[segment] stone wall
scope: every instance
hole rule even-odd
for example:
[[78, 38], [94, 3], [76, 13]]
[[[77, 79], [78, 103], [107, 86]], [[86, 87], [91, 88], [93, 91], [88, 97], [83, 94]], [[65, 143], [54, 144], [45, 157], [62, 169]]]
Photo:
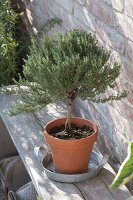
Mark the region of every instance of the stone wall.
[[129, 90], [128, 98], [120, 101], [107, 103], [103, 104], [93, 104], [87, 101], [83, 101], [80, 99], [77, 100], [75, 111], [77, 115], [86, 117], [90, 118], [98, 124], [100, 129], [99, 144], [106, 152], [110, 154], [112, 159], [116, 165], [122, 162], [126, 155], [128, 142], [133, 139], [133, 67], [132, 65], [133, 59], [133, 1], [132, 0], [124, 1], [126, 0], [117, 1], [119, 0], [22, 0], [23, 4], [26, 5], [25, 16], [27, 16], [29, 26], [35, 33], [41, 27], [43, 26], [47, 19], [57, 16], [63, 20], [62, 26], [59, 31], [68, 30], [74, 28], [81, 28], [90, 32], [95, 33], [101, 45], [108, 49], [112, 51], [113, 58], [117, 59], [122, 65], [121, 74], [117, 82], [117, 89], [120, 91], [125, 89]]

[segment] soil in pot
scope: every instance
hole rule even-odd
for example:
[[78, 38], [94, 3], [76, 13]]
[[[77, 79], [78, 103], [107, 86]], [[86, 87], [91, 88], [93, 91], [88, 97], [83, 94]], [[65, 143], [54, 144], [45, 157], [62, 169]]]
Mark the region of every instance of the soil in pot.
[[69, 132], [65, 130], [65, 126], [64, 124], [60, 126], [57, 126], [51, 129], [49, 133], [51, 136], [61, 139], [69, 140], [78, 139], [85, 138], [93, 134], [94, 132], [93, 128], [90, 127], [85, 125], [81, 127], [78, 127], [76, 124], [72, 123], [71, 126], [71, 130], [70, 128]]

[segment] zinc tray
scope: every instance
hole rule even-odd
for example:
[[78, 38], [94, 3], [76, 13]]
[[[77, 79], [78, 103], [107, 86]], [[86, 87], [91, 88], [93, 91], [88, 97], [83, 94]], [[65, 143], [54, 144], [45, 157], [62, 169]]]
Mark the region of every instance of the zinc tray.
[[53, 162], [51, 153], [48, 153], [44, 155], [42, 152], [43, 152], [43, 147], [38, 148], [37, 146], [34, 151], [34, 152], [41, 162], [43, 169], [44, 167], [45, 172], [49, 179], [60, 182], [71, 183], [78, 182], [91, 179], [97, 176], [102, 168], [106, 163], [108, 159], [109, 156], [106, 154], [103, 156], [98, 149], [94, 146], [93, 149], [90, 160], [88, 166], [88, 170], [86, 173], [78, 174], [60, 174], [55, 171], [55, 167]]

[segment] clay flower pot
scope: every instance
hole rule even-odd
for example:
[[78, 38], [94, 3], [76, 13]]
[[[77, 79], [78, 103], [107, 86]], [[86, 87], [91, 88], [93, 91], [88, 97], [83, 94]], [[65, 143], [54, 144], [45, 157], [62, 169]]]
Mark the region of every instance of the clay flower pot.
[[94, 133], [92, 135], [85, 138], [79, 139], [69, 140], [59, 139], [50, 135], [49, 132], [50, 129], [56, 126], [60, 126], [66, 122], [66, 118], [61, 118], [54, 120], [50, 122], [46, 125], [45, 130], [44, 136], [46, 140], [50, 147], [52, 153], [53, 161], [55, 165], [55, 168], [58, 173], [71, 174], [85, 173], [87, 171], [89, 159], [91, 154], [93, 145], [97, 138], [98, 134], [98, 129], [96, 125], [92, 122], [86, 119], [74, 117], [73, 119], [72, 117], [72, 123], [76, 124], [79, 128], [80, 127], [84, 125], [88, 125], [94, 129]]

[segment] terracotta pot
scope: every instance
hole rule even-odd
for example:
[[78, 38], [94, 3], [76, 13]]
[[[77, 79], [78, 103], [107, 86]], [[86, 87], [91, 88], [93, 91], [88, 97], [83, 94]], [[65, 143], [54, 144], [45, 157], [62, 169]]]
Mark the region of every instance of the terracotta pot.
[[92, 135], [85, 138], [79, 139], [69, 140], [59, 139], [50, 135], [49, 132], [50, 129], [56, 126], [60, 126], [66, 122], [66, 118], [60, 118], [52, 121], [47, 124], [45, 128], [45, 132], [44, 134], [45, 138], [51, 149], [53, 159], [55, 166], [55, 168], [58, 173], [71, 174], [83, 173], [87, 171], [89, 159], [91, 154], [93, 145], [97, 138], [98, 134], [98, 129], [96, 125], [92, 122], [86, 119], [74, 117], [73, 119], [72, 117], [72, 123], [76, 124], [79, 128], [80, 127], [84, 125], [88, 125], [94, 129], [94, 133]]

